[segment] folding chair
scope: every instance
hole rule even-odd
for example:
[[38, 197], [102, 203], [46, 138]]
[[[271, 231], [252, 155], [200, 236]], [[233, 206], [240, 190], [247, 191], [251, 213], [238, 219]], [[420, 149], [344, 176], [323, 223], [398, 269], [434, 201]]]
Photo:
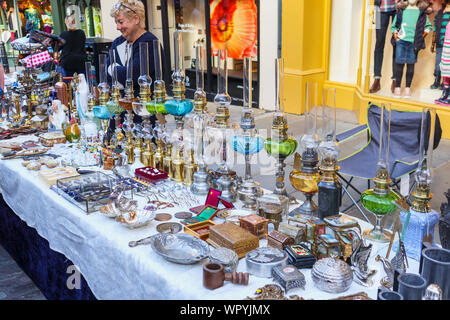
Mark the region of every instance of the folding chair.
[[[341, 211], [346, 212], [355, 205], [363, 216], [369, 221], [366, 215], [359, 205], [361, 193], [366, 190], [359, 191], [352, 183], [354, 178], [368, 179], [368, 189], [370, 189], [370, 184], [376, 173], [379, 154], [380, 122], [381, 120], [381, 108], [376, 105], [369, 103], [367, 115], [367, 124], [359, 126], [336, 136], [340, 143], [350, 140], [360, 134], [366, 133], [368, 138], [367, 144], [362, 148], [356, 152], [344, 158], [339, 160], [340, 171], [338, 175], [342, 182], [343, 192], [343, 197], [346, 193], [352, 202], [352, 204]], [[392, 180], [391, 188], [400, 189], [399, 184], [403, 176], [413, 173], [418, 166], [422, 117], [422, 112], [411, 112], [392, 110], [391, 114], [390, 137], [389, 159], [390, 176]], [[438, 116], [436, 119], [436, 128], [435, 132], [434, 149], [438, 146], [442, 133]], [[359, 195], [357, 200], [349, 193], [349, 188], [353, 189]], [[425, 133], [425, 137], [429, 137], [429, 127], [430, 119], [428, 118], [428, 124]], [[428, 139], [425, 138], [424, 148], [427, 149]], [[409, 191], [409, 195], [416, 184], [414, 182]], [[385, 110], [385, 119], [388, 118], [387, 110]], [[345, 179], [343, 175], [351, 177]]]

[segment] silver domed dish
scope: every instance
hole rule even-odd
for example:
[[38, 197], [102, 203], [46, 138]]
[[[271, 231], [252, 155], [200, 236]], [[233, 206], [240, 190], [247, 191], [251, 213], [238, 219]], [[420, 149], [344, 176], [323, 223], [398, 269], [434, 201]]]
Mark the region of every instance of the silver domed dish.
[[152, 248], [155, 252], [163, 257], [168, 261], [180, 264], [194, 264], [208, 257], [209, 253], [209, 247], [206, 242], [196, 237], [182, 233], [177, 234], [159, 234], [156, 236], [151, 244]]
[[261, 247], [249, 252], [246, 256], [246, 260], [247, 268], [248, 272], [255, 276], [265, 278], [272, 278], [272, 268], [278, 266], [283, 266], [287, 265], [288, 256], [286, 252], [282, 250], [276, 248], [270, 247]]
[[324, 258], [317, 261], [314, 265], [311, 272], [311, 276], [314, 283], [317, 288], [323, 291], [330, 293], [340, 293], [344, 292], [349, 289], [353, 280], [353, 273], [349, 265], [343, 261], [339, 259], [335, 258]]

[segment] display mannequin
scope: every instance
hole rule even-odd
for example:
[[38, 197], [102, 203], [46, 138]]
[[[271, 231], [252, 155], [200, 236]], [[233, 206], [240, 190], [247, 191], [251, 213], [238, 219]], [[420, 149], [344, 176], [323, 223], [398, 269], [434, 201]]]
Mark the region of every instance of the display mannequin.
[[431, 51], [432, 53], [436, 52], [435, 66], [434, 75], [435, 79], [433, 84], [429, 87], [432, 89], [442, 89], [441, 80], [441, 75], [440, 66], [446, 28], [450, 20], [450, 0], [444, 0], [442, 5], [435, 17], [433, 25], [434, 25], [433, 29], [434, 33], [432, 46]]
[[441, 74], [443, 78], [443, 91], [442, 96], [438, 99], [434, 102], [441, 105], [450, 106], [450, 100], [449, 96], [450, 92], [450, 23], [448, 23], [446, 27], [444, 43], [442, 51], [442, 58], [440, 64], [440, 68]]
[[427, 15], [433, 12], [429, 0], [407, 0], [401, 1], [397, 4], [397, 12], [391, 29], [393, 36], [392, 40], [395, 44], [396, 55], [395, 60], [395, 70], [396, 86], [394, 92], [394, 97], [401, 98], [401, 86], [403, 75], [404, 65], [407, 64], [406, 79], [406, 83], [403, 95], [404, 98], [411, 98], [411, 85], [414, 75], [415, 64], [417, 61], [418, 52], [425, 48], [425, 36], [433, 29]]
[[[381, 81], [381, 71], [383, 62], [384, 54], [384, 50], [386, 39], [386, 35], [390, 21], [394, 19], [396, 11], [396, 3], [400, 0], [379, 0], [375, 2], [377, 16], [376, 19], [376, 41], [374, 53], [374, 81], [370, 89], [370, 93], [374, 93], [378, 92], [381, 88], [380, 79]], [[391, 90], [393, 91], [395, 87], [394, 64], [395, 66], [395, 47], [393, 51], [392, 66], [392, 80]]]

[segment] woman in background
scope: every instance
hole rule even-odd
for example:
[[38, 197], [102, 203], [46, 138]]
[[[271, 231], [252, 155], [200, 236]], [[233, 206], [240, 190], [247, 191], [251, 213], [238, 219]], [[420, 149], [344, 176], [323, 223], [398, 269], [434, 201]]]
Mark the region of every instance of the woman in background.
[[78, 29], [77, 24], [73, 15], [66, 17], [65, 22], [68, 30], [61, 33], [60, 37], [64, 40], [61, 54], [60, 63], [62, 70], [63, 77], [72, 77], [74, 73], [81, 74], [85, 74], [85, 63], [87, 60], [87, 56], [85, 47], [86, 41], [86, 36], [83, 30]]

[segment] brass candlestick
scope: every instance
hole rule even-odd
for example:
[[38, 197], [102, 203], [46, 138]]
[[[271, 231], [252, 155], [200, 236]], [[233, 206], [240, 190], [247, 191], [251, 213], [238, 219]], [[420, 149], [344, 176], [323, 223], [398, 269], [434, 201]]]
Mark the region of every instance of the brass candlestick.
[[187, 187], [189, 187], [193, 184], [194, 180], [194, 174], [197, 170], [197, 166], [194, 161], [194, 150], [190, 149], [188, 153], [187, 161], [185, 161], [184, 170], [184, 180], [183, 184]]
[[182, 156], [182, 148], [178, 147], [176, 152], [175, 155], [174, 159], [172, 161], [173, 165], [173, 177], [174, 181], [178, 183], [182, 183], [184, 180], [184, 162]]
[[164, 171], [168, 174], [169, 178], [173, 179], [174, 178], [172, 166], [172, 144], [168, 143], [166, 146], [166, 154], [164, 158], [163, 159], [163, 165]]

